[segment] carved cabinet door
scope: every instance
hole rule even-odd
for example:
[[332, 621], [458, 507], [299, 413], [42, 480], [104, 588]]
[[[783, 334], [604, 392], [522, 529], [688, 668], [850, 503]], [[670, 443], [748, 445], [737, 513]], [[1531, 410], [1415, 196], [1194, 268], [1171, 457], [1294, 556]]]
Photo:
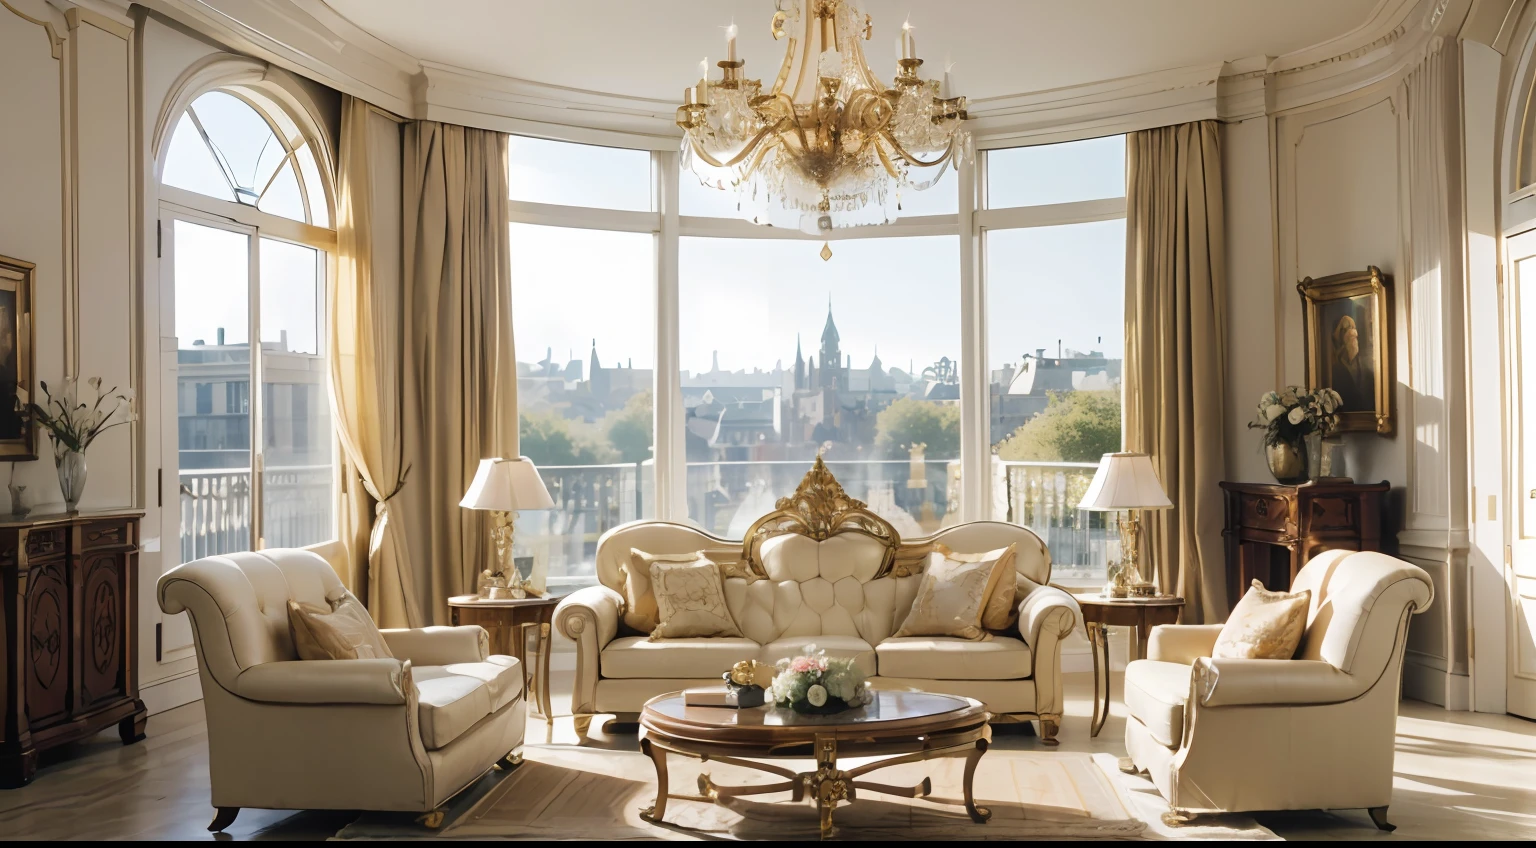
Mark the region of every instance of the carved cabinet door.
[[30, 726], [34, 729], [47, 726], [65, 718], [69, 706], [71, 609], [64, 561], [34, 565], [28, 572], [26, 596], [26, 619], [24, 652], [26, 657], [26, 712]]
[[126, 591], [122, 553], [87, 554], [82, 563], [81, 621], [82, 625], [77, 654], [81, 677], [81, 703], [86, 707], [98, 702], [122, 696], [124, 689], [123, 675], [124, 667], [123, 645]]

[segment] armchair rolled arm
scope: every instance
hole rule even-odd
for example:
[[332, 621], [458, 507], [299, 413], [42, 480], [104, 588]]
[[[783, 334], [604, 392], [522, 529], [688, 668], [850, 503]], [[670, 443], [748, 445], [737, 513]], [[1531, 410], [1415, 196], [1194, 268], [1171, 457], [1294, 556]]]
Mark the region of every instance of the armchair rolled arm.
[[1210, 657], [1222, 627], [1218, 625], [1160, 625], [1153, 628], [1148, 639], [1147, 659], [1157, 661], [1191, 665], [1199, 658]]
[[1194, 661], [1192, 689], [1199, 705], [1210, 707], [1253, 705], [1317, 705], [1343, 702], [1359, 696], [1364, 690], [1360, 680], [1325, 661], [1215, 658], [1204, 657]]
[[380, 631], [391, 653], [398, 659], [407, 659], [417, 666], [440, 666], [458, 663], [483, 662], [490, 654], [488, 633], [477, 624], [453, 627], [437, 626], [409, 629], [389, 629]]
[[1070, 594], [1056, 587], [1036, 585], [1020, 603], [1018, 609], [1018, 626], [1021, 638], [1037, 653], [1042, 647], [1042, 640], [1045, 636], [1058, 641], [1066, 638], [1077, 625], [1081, 618], [1080, 607]]
[[617, 592], [605, 586], [599, 585], [580, 589], [564, 598], [557, 607], [553, 616], [554, 626], [562, 635], [579, 643], [590, 637], [596, 641], [594, 647], [600, 650], [616, 637], [624, 600]]
[[354, 704], [405, 705], [413, 688], [410, 674], [411, 662], [390, 658], [345, 660], [286, 661], [263, 663], [247, 668], [236, 677], [233, 692], [239, 697], [259, 702], [283, 704]]

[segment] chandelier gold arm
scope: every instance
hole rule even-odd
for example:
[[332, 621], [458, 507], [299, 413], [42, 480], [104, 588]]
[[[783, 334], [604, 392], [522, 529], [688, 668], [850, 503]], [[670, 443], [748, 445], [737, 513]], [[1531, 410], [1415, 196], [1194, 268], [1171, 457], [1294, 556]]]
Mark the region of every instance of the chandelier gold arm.
[[891, 145], [893, 150], [908, 164], [917, 167], [933, 167], [943, 164], [953, 155], [955, 146], [953, 141], [946, 147], [945, 151], [938, 159], [931, 161], [925, 161], [908, 152], [893, 136], [889, 131], [883, 131], [879, 134]]
[[805, 30], [801, 47], [800, 65], [794, 88], [791, 94], [791, 101], [800, 101], [807, 74], [807, 68], [810, 63], [810, 49], [815, 33], [813, 26], [814, 15], [802, 12], [805, 22]]
[[901, 179], [901, 173], [895, 168], [894, 164], [890, 159], [883, 146], [876, 144], [875, 149], [880, 160], [888, 175], [895, 179]]
[[[776, 96], [780, 95], [793, 65], [793, 59], [796, 48], [797, 40], [793, 37], [789, 37], [786, 52], [776, 79], [770, 91], [771, 95]], [[777, 33], [783, 30], [776, 30]]]
[[758, 144], [766, 137], [777, 132], [780, 124], [774, 124], [764, 128], [745, 144], [740, 153], [723, 163], [716, 159], [699, 145], [698, 141], [690, 136], [692, 147], [695, 153], [709, 165], [719, 168], [727, 168], [735, 166], [753, 154]]

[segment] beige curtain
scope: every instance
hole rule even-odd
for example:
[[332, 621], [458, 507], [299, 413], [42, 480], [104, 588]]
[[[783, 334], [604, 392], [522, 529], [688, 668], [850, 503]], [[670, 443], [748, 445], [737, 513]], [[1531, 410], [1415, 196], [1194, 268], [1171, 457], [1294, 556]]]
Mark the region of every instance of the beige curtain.
[[1225, 475], [1223, 438], [1226, 291], [1223, 199], [1218, 129], [1213, 120], [1130, 133], [1127, 137], [1127, 199], [1125, 417], [1127, 449], [1150, 454], [1174, 509], [1150, 512], [1143, 556], [1151, 554], [1160, 587], [1186, 598], [1185, 623], [1222, 622], [1227, 614], [1224, 557], [1221, 533], [1224, 523], [1222, 494], [1218, 485]]
[[329, 319], [330, 386], [337, 429], [347, 459], [343, 469], [348, 483], [342, 510], [341, 537], [348, 545], [352, 568], [344, 578], [354, 593], [367, 598], [374, 618], [384, 627], [405, 625], [404, 600], [397, 587], [408, 580], [399, 573], [409, 568], [402, 528], [392, 515], [395, 498], [405, 479], [401, 423], [400, 290], [373, 276], [373, 182], [376, 168], [394, 168], [394, 163], [377, 162], [369, 128], [370, 106], [364, 101], [344, 95], [337, 200], [337, 279], [330, 292]]
[[493, 563], [485, 514], [457, 506], [482, 457], [517, 456], [516, 370], [512, 344], [508, 202], [507, 137], [503, 134], [425, 121], [407, 124], [404, 143], [405, 331], [405, 446], [412, 474], [401, 511], [414, 570], [405, 591], [414, 601], [411, 626], [448, 623], [447, 597], [476, 589], [478, 573]]

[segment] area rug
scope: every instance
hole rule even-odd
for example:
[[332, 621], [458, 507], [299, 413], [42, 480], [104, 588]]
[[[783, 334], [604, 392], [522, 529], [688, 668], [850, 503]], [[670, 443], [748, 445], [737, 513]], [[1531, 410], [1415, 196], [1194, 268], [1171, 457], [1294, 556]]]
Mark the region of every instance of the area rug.
[[[866, 793], [836, 811], [837, 838], [851, 840], [1132, 839], [1272, 839], [1276, 836], [1247, 817], [1226, 817], [1201, 826], [1169, 830], [1157, 818], [1167, 805], [1141, 791], [1145, 779], [1121, 775], [1108, 754], [1000, 750], [994, 747], [980, 762], [974, 783], [978, 803], [993, 810], [990, 823], [973, 824], [961, 804], [962, 759], [898, 765], [869, 776], [890, 785], [916, 785], [929, 776], [933, 791], [929, 797], [912, 799]], [[602, 839], [607, 840], [814, 839], [819, 836], [817, 811], [811, 802], [792, 803], [787, 792], [716, 804], [670, 799], [663, 824], [652, 824], [640, 818], [640, 810], [654, 803], [654, 767], [639, 753], [554, 745], [525, 747], [525, 764], [455, 806], [441, 831], [429, 832], [407, 817], [369, 813], [337, 834], [338, 839], [446, 838], [473, 839]], [[673, 756], [668, 763], [674, 793], [692, 793], [702, 772], [723, 785], [764, 783], [777, 779], [749, 769]], [[844, 767], [864, 761], [849, 759]]]

